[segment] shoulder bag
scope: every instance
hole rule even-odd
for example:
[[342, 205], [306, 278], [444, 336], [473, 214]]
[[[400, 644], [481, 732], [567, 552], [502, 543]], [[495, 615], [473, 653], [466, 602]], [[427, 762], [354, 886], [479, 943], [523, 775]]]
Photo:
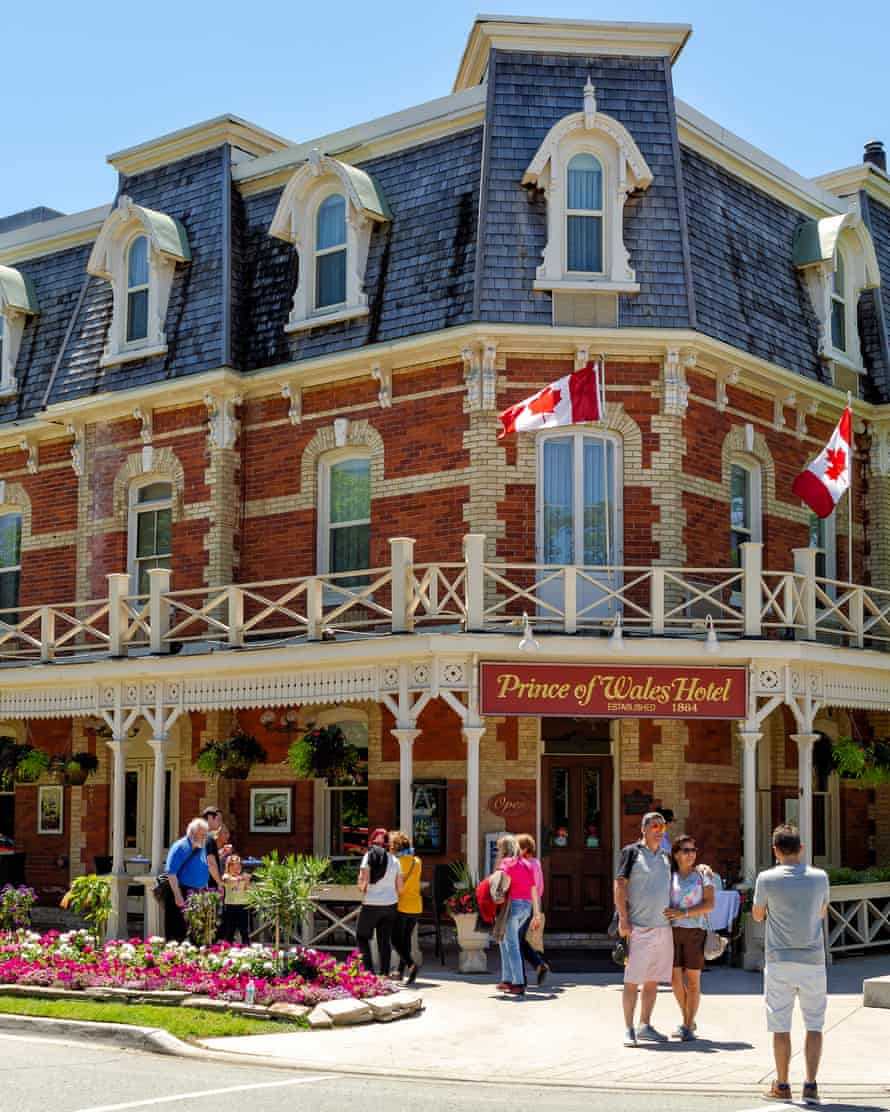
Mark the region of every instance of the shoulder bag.
[[[154, 897], [158, 902], [163, 904], [168, 899], [168, 894], [172, 894], [172, 889], [169, 879], [170, 873], [164, 872], [158, 875], [151, 890]], [[195, 856], [199, 853], [202, 847], [192, 847], [191, 853], [175, 871], [173, 875], [178, 879], [180, 873], [191, 860]]]

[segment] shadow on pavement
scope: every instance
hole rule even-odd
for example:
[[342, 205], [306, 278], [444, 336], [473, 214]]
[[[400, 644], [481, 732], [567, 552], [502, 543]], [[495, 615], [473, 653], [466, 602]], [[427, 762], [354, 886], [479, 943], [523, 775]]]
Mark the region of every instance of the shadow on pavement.
[[715, 1053], [721, 1051], [736, 1051], [753, 1049], [753, 1044], [741, 1041], [721, 1041], [699, 1038], [690, 1042], [670, 1041], [659, 1043], [642, 1042], [638, 1044], [638, 1049], [666, 1052], [697, 1053]]

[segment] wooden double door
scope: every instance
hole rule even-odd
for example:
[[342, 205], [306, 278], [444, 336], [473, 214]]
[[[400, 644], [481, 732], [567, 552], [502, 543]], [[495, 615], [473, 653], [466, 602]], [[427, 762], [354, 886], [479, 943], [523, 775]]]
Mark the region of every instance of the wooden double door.
[[608, 756], [544, 756], [542, 762], [542, 860], [545, 882], [545, 907], [548, 930], [605, 931], [612, 913], [613, 847], [612, 816], [612, 759]]

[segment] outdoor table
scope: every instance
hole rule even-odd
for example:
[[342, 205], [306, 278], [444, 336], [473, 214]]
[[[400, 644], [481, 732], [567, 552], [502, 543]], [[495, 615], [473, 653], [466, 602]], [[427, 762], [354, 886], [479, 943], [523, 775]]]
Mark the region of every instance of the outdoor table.
[[715, 890], [715, 901], [714, 908], [709, 914], [710, 929], [717, 931], [730, 928], [738, 915], [741, 901], [739, 892], [733, 889]]

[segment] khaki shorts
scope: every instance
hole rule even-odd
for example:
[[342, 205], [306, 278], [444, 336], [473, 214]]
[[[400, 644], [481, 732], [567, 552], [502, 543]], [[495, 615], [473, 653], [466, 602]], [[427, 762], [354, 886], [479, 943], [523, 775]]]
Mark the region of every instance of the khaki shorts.
[[633, 926], [628, 945], [628, 960], [625, 968], [624, 983], [641, 984], [648, 982], [670, 983], [672, 979], [673, 959], [673, 945], [672, 928], [667, 925], [663, 927], [649, 928]]
[[702, 928], [687, 928], [673, 927], [673, 967], [694, 971], [699, 971], [703, 969], [705, 964], [704, 950], [707, 931]]
[[764, 997], [766, 1006], [768, 1030], [773, 1033], [790, 1033], [795, 997], [799, 1001], [806, 1031], [822, 1032], [826, 1008], [827, 986], [826, 966], [822, 962], [813, 964], [789, 961], [769, 963], [764, 970]]

